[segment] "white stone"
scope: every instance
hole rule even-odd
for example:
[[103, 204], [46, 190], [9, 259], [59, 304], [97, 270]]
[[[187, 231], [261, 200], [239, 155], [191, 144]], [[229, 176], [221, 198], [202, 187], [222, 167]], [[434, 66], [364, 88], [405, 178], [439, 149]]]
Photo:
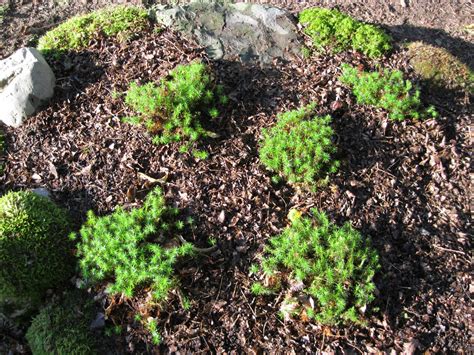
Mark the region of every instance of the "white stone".
[[0, 62], [0, 121], [2, 121], [7, 125], [15, 127], [20, 126], [26, 117], [32, 115], [40, 105], [50, 99], [53, 95], [55, 83], [55, 76], [51, 69], [41, 54], [34, 48], [21, 48], [9, 57]]

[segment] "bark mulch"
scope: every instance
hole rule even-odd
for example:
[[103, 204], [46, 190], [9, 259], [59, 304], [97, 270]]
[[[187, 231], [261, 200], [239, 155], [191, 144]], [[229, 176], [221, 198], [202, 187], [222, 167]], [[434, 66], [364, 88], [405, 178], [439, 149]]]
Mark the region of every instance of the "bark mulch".
[[[208, 246], [210, 237], [216, 239], [218, 247], [214, 253], [183, 263], [179, 270], [182, 292], [174, 294], [160, 312], [149, 315], [158, 317], [163, 340], [163, 345], [153, 346], [146, 330], [133, 320], [133, 314], [142, 310], [145, 294], [129, 299], [107, 296], [101, 286], [90, 291], [103, 306], [108, 317], [107, 326], [122, 325], [122, 335], [114, 337], [116, 352], [145, 353], [168, 352], [287, 352], [348, 351], [355, 352], [388, 351], [472, 352], [470, 301], [471, 286], [470, 151], [470, 98], [460, 92], [451, 92], [450, 101], [436, 93], [425, 92], [426, 103], [436, 103], [440, 118], [422, 121], [390, 122], [383, 111], [357, 105], [347, 89], [337, 81], [340, 63], [347, 62], [373, 69], [370, 63], [354, 53], [314, 56], [307, 61], [276, 62], [267, 69], [235, 62], [210, 63], [231, 102], [209, 126], [220, 137], [203, 141], [198, 147], [210, 151], [210, 159], [199, 161], [188, 154], [179, 154], [175, 146], [154, 146], [143, 128], [122, 123], [120, 118], [130, 114], [117, 93], [123, 93], [131, 81], [157, 81], [176, 65], [207, 57], [195, 44], [166, 29], [161, 33], [147, 32], [127, 45], [107, 38], [96, 41], [85, 51], [68, 54], [64, 60], [50, 63], [58, 79], [56, 95], [50, 105], [31, 118], [19, 129], [6, 129], [7, 150], [5, 174], [0, 179], [0, 192], [41, 186], [49, 189], [55, 201], [70, 211], [79, 226], [89, 208], [102, 215], [111, 212], [117, 205], [136, 206], [159, 179], [170, 204], [177, 206], [196, 220], [196, 227], [184, 236], [198, 246]], [[329, 327], [295, 321], [284, 322], [277, 317], [278, 298], [255, 298], [250, 292], [251, 279], [248, 269], [262, 251], [266, 240], [285, 228], [287, 214], [292, 207], [305, 211], [312, 207], [325, 210], [338, 224], [348, 220], [365, 235], [370, 237], [381, 256], [382, 269], [376, 279], [378, 295], [375, 305], [379, 310], [367, 316], [368, 326]], [[318, 114], [332, 114], [341, 168], [327, 186], [314, 193], [297, 192], [284, 183], [274, 185], [258, 159], [258, 144], [261, 128], [273, 125], [277, 114], [313, 101], [318, 103]], [[404, 53], [401, 49], [383, 62], [389, 67], [402, 69], [414, 80]], [[5, 331], [0, 340], [10, 341], [12, 352], [27, 352], [20, 334]], [[184, 295], [191, 303], [190, 310], [184, 310], [180, 303]]]

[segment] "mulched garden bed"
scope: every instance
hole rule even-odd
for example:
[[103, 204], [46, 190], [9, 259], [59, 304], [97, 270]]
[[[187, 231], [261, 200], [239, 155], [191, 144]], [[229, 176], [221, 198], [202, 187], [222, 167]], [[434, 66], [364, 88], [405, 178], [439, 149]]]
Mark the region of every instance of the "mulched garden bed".
[[[131, 114], [116, 93], [124, 92], [131, 81], [157, 81], [174, 67], [206, 56], [195, 44], [166, 29], [161, 33], [149, 32], [127, 45], [106, 38], [95, 42], [86, 51], [68, 54], [65, 59], [51, 63], [57, 78], [56, 95], [49, 106], [31, 118], [19, 129], [6, 129], [8, 152], [5, 173], [0, 179], [0, 192], [41, 186], [50, 189], [54, 200], [70, 211], [78, 225], [85, 220], [85, 211], [92, 209], [102, 215], [111, 212], [117, 205], [136, 206], [153, 186], [161, 185], [169, 203], [182, 209], [196, 220], [196, 227], [184, 236], [198, 246], [208, 246], [210, 237], [216, 239], [218, 248], [214, 253], [183, 264], [179, 270], [183, 294], [191, 301], [191, 307], [186, 312], [180, 304], [180, 295], [174, 295], [159, 315], [163, 344], [157, 348], [152, 345], [147, 331], [133, 321], [134, 311], [141, 309], [142, 296], [131, 300], [106, 296], [101, 288], [91, 290], [103, 304], [111, 324], [122, 324], [122, 334], [115, 337], [117, 352], [150, 353], [159, 351], [174, 352], [278, 352], [355, 351], [473, 351], [470, 330], [470, 238], [469, 171], [470, 165], [469, 98], [461, 93], [452, 93], [453, 101], [425, 92], [425, 101], [436, 104], [441, 117], [425, 121], [390, 122], [385, 112], [357, 105], [347, 89], [337, 81], [340, 63], [346, 62], [374, 70], [356, 53], [315, 56], [306, 61], [280, 62], [265, 68], [234, 62], [211, 63], [218, 82], [223, 84], [230, 101], [217, 119], [207, 126], [220, 137], [203, 141], [199, 147], [210, 151], [209, 159], [200, 161], [187, 154], [178, 153], [176, 145], [154, 146], [144, 129], [121, 122], [120, 118]], [[276, 315], [277, 300], [273, 298], [255, 298], [250, 291], [249, 266], [262, 251], [267, 238], [282, 231], [290, 208], [305, 211], [312, 207], [324, 210], [339, 224], [349, 220], [362, 234], [370, 236], [381, 257], [381, 269], [376, 280], [378, 295], [375, 305], [380, 310], [369, 317], [367, 327], [322, 327], [312, 323], [284, 322]], [[332, 114], [341, 167], [327, 186], [314, 193], [297, 192], [283, 183], [275, 185], [259, 162], [257, 150], [261, 128], [273, 125], [277, 114], [313, 101], [318, 102], [318, 114]], [[383, 65], [411, 73], [403, 50], [399, 49]]]

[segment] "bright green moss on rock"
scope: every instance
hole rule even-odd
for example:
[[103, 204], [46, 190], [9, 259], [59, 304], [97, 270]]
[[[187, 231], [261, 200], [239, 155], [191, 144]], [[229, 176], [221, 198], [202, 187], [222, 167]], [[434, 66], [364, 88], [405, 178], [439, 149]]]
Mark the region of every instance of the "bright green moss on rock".
[[[252, 292], [257, 295], [268, 295], [283, 291], [287, 294], [280, 307], [280, 314], [286, 318], [296, 317], [313, 319], [322, 324], [355, 323], [363, 323], [362, 315], [367, 307], [375, 298], [375, 285], [372, 279], [379, 268], [378, 255], [367, 240], [347, 222], [341, 228], [330, 222], [324, 213], [311, 209], [312, 217], [303, 217], [300, 211], [291, 210], [289, 216], [291, 224], [281, 234], [271, 238], [265, 248], [265, 255], [262, 259], [260, 265], [252, 265], [251, 272], [264, 277], [264, 283], [253, 283]], [[282, 290], [285, 285], [290, 289]]]
[[75, 263], [71, 250], [71, 243], [67, 237], [70, 230], [68, 218], [65, 212], [48, 199], [30, 192], [22, 191], [18, 192], [11, 192], [0, 198], [0, 302], [27, 303], [34, 304], [38, 302], [48, 288], [54, 288], [71, 276]]
[[278, 116], [278, 121], [274, 127], [262, 131], [263, 138], [260, 143], [259, 155], [262, 163], [270, 170], [280, 175], [292, 184], [302, 185], [310, 189], [314, 189], [327, 180], [328, 174], [335, 172], [339, 165], [338, 161], [333, 160], [333, 155], [337, 150], [332, 141], [333, 131], [330, 125], [331, 121], [331, 116], [318, 117], [313, 114], [314, 104], [299, 109], [287, 112]]
[[302, 11], [299, 15], [299, 20], [304, 27], [303, 31], [311, 37], [316, 48], [321, 49], [327, 47], [336, 52], [338, 52], [352, 48], [363, 53], [371, 58], [376, 58], [381, 56], [391, 50], [391, 37], [378, 27], [358, 21], [346, 15], [335, 9], [311, 8]]
[[474, 94], [474, 74], [467, 65], [463, 63], [445, 49], [429, 45], [422, 42], [412, 42], [408, 47], [408, 52], [410, 59], [410, 63], [413, 67], [416, 73], [430, 84], [444, 87], [464, 90]]
[[65, 296], [62, 302], [51, 304], [42, 309], [34, 319], [26, 334], [26, 338], [33, 354], [34, 355], [48, 355], [52, 354], [63, 355], [92, 355], [98, 353], [96, 345], [95, 336], [90, 329], [91, 322], [95, 319], [96, 314], [94, 305], [92, 300], [88, 299], [87, 294], [78, 291], [74, 291]]
[[145, 29], [149, 26], [148, 13], [144, 10], [137, 7], [127, 6], [117, 6], [100, 10], [87, 14], [74, 17], [61, 24], [55, 28], [49, 31], [39, 39], [38, 45], [38, 49], [45, 54], [58, 54], [72, 50], [79, 50], [88, 46], [91, 40], [101, 34], [109, 37], [116, 36], [124, 40]]

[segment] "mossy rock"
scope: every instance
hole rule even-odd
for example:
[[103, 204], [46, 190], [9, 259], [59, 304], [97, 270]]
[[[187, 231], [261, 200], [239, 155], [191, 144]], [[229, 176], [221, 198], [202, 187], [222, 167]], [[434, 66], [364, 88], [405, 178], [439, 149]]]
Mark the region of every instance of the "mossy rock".
[[70, 230], [70, 224], [66, 213], [47, 198], [38, 195], [32, 192], [20, 191], [8, 193], [0, 198], [0, 304], [7, 303], [22, 305], [33, 305], [38, 304], [47, 289], [55, 287], [66, 280], [73, 273], [75, 262], [72, 252], [71, 242], [68, 237]]
[[98, 353], [96, 337], [90, 327], [96, 316], [96, 309], [93, 302], [85, 292], [75, 291], [66, 295], [61, 302], [52, 303], [45, 307], [40, 312], [34, 319], [26, 334], [26, 338], [33, 354], [34, 355], [58, 354], [59, 355], [90, 355]]
[[467, 65], [461, 62], [460, 60], [443, 48], [437, 47], [421, 42], [413, 42], [408, 45], [408, 51], [410, 58], [410, 63], [418, 75], [432, 85], [455, 89], [461, 89], [473, 94], [474, 92], [474, 74]]

